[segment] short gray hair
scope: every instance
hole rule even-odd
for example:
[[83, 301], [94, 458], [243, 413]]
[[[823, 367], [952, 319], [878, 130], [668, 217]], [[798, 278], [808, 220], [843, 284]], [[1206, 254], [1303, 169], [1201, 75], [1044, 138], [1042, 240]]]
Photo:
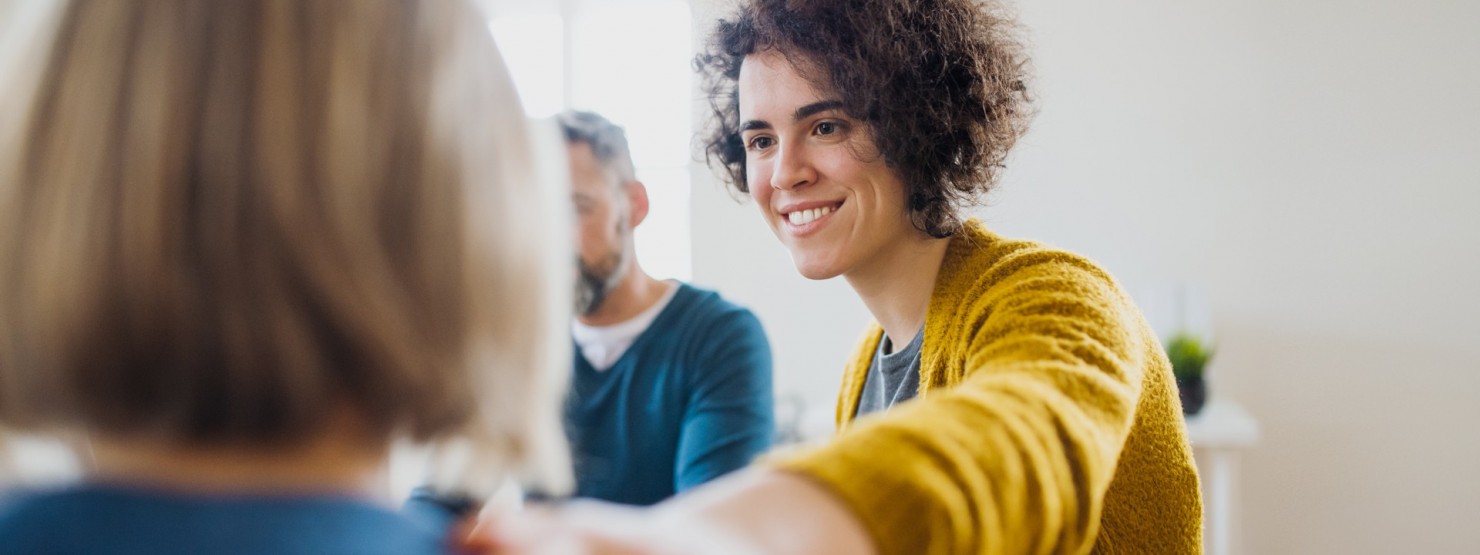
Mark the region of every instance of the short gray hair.
[[561, 113], [558, 117], [566, 142], [571, 145], [582, 143], [589, 145], [597, 161], [612, 179], [614, 186], [636, 180], [635, 168], [631, 156], [624, 128], [615, 124], [606, 118], [594, 112], [569, 110]]

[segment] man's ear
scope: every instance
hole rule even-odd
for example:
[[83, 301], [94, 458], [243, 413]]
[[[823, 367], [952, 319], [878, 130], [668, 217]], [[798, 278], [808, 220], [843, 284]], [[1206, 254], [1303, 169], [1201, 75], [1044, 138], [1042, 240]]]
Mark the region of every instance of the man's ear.
[[643, 222], [648, 214], [649, 208], [649, 201], [645, 185], [641, 181], [634, 180], [629, 182], [625, 186], [625, 190], [628, 197], [629, 214], [631, 227], [635, 228]]

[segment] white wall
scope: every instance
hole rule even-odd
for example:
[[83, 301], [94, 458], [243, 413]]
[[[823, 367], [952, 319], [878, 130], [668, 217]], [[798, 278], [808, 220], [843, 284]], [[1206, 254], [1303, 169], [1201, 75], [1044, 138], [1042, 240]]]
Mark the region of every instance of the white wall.
[[[1242, 462], [1243, 553], [1466, 553], [1480, 547], [1480, 429], [1480, 290], [1480, 3], [1459, 1], [1160, 2], [1021, 2], [1022, 19], [1031, 34], [1041, 113], [982, 217], [999, 232], [1051, 242], [1093, 256], [1158, 313], [1172, 283], [1193, 283], [1206, 292], [1207, 322], [1221, 349], [1210, 375], [1214, 395], [1240, 400], [1261, 422], [1264, 439]], [[696, 165], [693, 206], [695, 278], [754, 308], [768, 328], [777, 357], [777, 386], [831, 406], [842, 360], [868, 316], [842, 281], [811, 283], [798, 276], [750, 204], [731, 201], [705, 168]], [[697, 41], [703, 39], [723, 0], [696, 0]]]

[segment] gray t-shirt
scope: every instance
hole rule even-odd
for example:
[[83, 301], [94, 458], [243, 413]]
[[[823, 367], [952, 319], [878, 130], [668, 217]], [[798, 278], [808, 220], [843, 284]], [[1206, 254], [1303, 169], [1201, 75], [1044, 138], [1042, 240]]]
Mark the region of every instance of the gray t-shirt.
[[881, 339], [870, 366], [855, 416], [860, 417], [870, 413], [885, 410], [895, 404], [909, 400], [917, 395], [919, 383], [920, 355], [924, 329], [922, 328], [908, 344], [891, 352], [892, 345], [886, 333]]

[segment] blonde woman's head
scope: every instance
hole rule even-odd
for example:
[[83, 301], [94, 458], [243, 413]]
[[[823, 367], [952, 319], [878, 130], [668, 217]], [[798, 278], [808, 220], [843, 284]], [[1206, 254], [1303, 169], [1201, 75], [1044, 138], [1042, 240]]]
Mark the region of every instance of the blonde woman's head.
[[[101, 436], [184, 445], [290, 445], [314, 436], [337, 414], [352, 413], [367, 442], [383, 445], [393, 438], [456, 442], [478, 466], [452, 472], [496, 474], [500, 466], [565, 469], [557, 411], [567, 347], [557, 340], [569, 305], [567, 226], [559, 206], [562, 161], [539, 162], [560, 147], [534, 142], [482, 16], [461, 1], [215, 0], [75, 0], [61, 8], [43, 54], [12, 66], [0, 103], [0, 424], [32, 428], [81, 427]], [[557, 489], [567, 478], [558, 470], [544, 477]]]

